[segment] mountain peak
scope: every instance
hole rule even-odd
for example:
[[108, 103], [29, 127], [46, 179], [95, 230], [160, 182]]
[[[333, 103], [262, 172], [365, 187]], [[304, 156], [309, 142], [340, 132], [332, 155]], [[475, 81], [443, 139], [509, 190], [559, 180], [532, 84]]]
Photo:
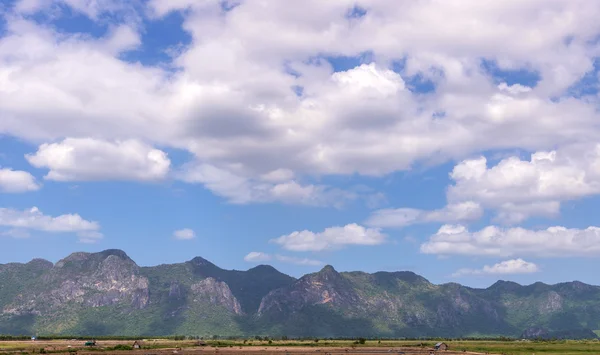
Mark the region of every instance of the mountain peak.
[[54, 265], [53, 263], [47, 260], [40, 258], [36, 258], [34, 259], [33, 259], [27, 263], [28, 265], [37, 266], [38, 266], [45, 269], [49, 269], [53, 267]]
[[271, 269], [276, 270], [273, 266], [266, 264], [259, 264], [248, 270], [259, 269]]
[[527, 286], [524, 287], [529, 290], [534, 290], [538, 292], [544, 292], [552, 288], [551, 287], [551, 286], [540, 281], [539, 281]]
[[118, 249], [108, 249], [98, 253], [103, 259], [107, 258], [110, 256], [115, 256], [121, 259], [130, 259], [130, 258], [126, 253], [125, 251]]
[[318, 272], [321, 273], [337, 273], [337, 272], [332, 265], [326, 265]]
[[196, 266], [214, 266], [214, 264], [207, 260], [199, 256], [198, 256], [189, 261], [191, 262], [190, 263]]
[[333, 266], [329, 265], [325, 265], [319, 272], [313, 274], [309, 274], [309, 278], [314, 280], [318, 280], [321, 282], [328, 282], [337, 280], [341, 280], [342, 278], [341, 274], [335, 270]]
[[66, 262], [74, 262], [86, 260], [91, 254], [86, 252], [75, 252], [73, 253], [72, 253], [66, 257], [60, 260], [57, 264], [62, 264]]
[[117, 249], [108, 249], [106, 250], [94, 253], [82, 252], [76, 252], [57, 262], [54, 266], [57, 270], [66, 267], [78, 269], [92, 270], [102, 263], [107, 261], [112, 264], [122, 261], [129, 265], [137, 265], [124, 251]]
[[279, 271], [271, 265], [261, 264], [247, 270], [249, 272], [254, 272], [273, 273], [279, 273]]
[[496, 290], [509, 291], [513, 291], [522, 287], [521, 285], [515, 282], [502, 280], [499, 280], [493, 284], [489, 287], [488, 286], [488, 290]]

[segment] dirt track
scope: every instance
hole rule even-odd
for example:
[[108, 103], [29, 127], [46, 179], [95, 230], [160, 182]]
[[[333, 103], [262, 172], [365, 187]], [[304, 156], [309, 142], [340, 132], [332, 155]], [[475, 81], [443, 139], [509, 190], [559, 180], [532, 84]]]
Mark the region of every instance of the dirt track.
[[[20, 353], [21, 351], [38, 353], [41, 348], [54, 355], [167, 355], [206, 355], [210, 354], [229, 355], [241, 355], [245, 354], [258, 355], [361, 355], [426, 355], [432, 353], [436, 355], [442, 354], [447, 355], [463, 354], [480, 355], [481, 353], [448, 350], [435, 352], [430, 348], [406, 347], [356, 347], [348, 346], [344, 347], [288, 346], [240, 346], [224, 347], [202, 346], [192, 346], [193, 341], [177, 342], [160, 342], [163, 347], [159, 348], [154, 348], [118, 351], [108, 350], [103, 351], [102, 348], [109, 348], [119, 344], [131, 346], [134, 341], [98, 341], [98, 347], [93, 350], [83, 346], [83, 341], [74, 341], [64, 340], [62, 341], [51, 341], [19, 342], [23, 347], [19, 350], [8, 347], [6, 342], [0, 342], [0, 354], [9, 354]], [[146, 342], [146, 344], [157, 344], [152, 342]]]
[[[398, 348], [358, 348], [354, 349], [350, 348], [325, 347], [321, 348], [309, 347], [229, 347], [225, 348], [205, 347], [198, 348], [147, 350], [122, 351], [108, 352], [105, 354], [118, 355], [130, 354], [133, 355], [199, 355], [203, 354], [236, 355], [250, 354], [256, 355], [346, 355], [397, 355], [401, 354], [408, 355], [427, 355], [431, 353], [435, 354], [454, 355], [462, 354], [481, 355], [479, 353], [456, 351], [449, 350], [436, 352], [431, 349]], [[92, 352], [78, 351], [76, 355], [98, 355], [98, 352]]]

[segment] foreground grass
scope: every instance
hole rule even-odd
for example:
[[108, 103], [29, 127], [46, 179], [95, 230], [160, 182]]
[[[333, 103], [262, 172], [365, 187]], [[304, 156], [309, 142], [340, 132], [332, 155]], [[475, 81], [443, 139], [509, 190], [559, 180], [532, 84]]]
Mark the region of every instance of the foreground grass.
[[517, 355], [543, 354], [550, 355], [558, 354], [565, 355], [588, 354], [600, 354], [600, 342], [594, 341], [567, 341], [545, 342], [528, 342], [512, 341], [500, 342], [478, 341], [468, 341], [462, 342], [447, 342], [453, 350], [463, 350], [478, 352], [486, 352], [498, 354]]
[[[542, 342], [530, 341], [499, 341], [477, 340], [475, 341], [446, 341], [452, 351], [460, 351], [464, 350], [468, 351], [494, 354], [521, 355], [541, 354], [550, 355], [558, 354], [565, 355], [588, 354], [600, 354], [600, 341], [546, 341]], [[422, 348], [430, 348], [435, 345], [436, 341], [401, 341], [399, 340], [383, 341], [370, 340], [365, 342], [365, 344], [356, 344], [350, 340], [320, 340], [319, 342], [309, 341], [274, 341], [270, 344], [263, 341], [247, 341], [244, 345], [243, 341], [208, 341], [207, 344], [215, 346], [258, 346], [295, 347], [354, 347], [358, 348], [365, 347], [397, 348], [401, 347]]]
[[[521, 355], [543, 354], [548, 355], [571, 355], [600, 354], [600, 341], [550, 341], [546, 342], [512, 341], [496, 341], [478, 340], [476, 341], [446, 341], [452, 351], [465, 351], [494, 354]], [[221, 348], [234, 347], [276, 347], [280, 348], [287, 347], [334, 347], [347, 348], [354, 347], [358, 349], [363, 347], [400, 348], [406, 347], [427, 349], [432, 347], [436, 342], [429, 341], [369, 340], [362, 344], [356, 344], [351, 340], [334, 340], [304, 341], [291, 340], [285, 341], [275, 341], [239, 340], [206, 340], [207, 345]], [[0, 351], [22, 351], [30, 354], [39, 353], [40, 348], [65, 347], [70, 345], [74, 347], [82, 347], [83, 343], [79, 341], [56, 340], [58, 341], [0, 341]], [[181, 347], [182, 348], [195, 346], [195, 341], [181, 341], [149, 340], [144, 343], [144, 347], [157, 349]], [[118, 340], [120, 341], [99, 341], [97, 351], [102, 353], [102, 349], [109, 350], [117, 345], [132, 345], [133, 341]]]

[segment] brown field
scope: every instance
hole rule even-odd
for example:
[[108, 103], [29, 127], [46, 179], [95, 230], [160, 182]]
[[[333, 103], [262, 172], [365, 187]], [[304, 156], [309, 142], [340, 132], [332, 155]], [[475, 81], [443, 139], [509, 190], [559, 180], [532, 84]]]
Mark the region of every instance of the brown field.
[[[109, 349], [119, 345], [133, 346], [133, 341], [113, 340], [98, 341], [96, 348], [84, 347], [84, 341], [73, 340], [29, 341], [0, 341], [0, 354], [38, 354], [42, 348], [47, 354], [108, 355], [123, 355], [127, 354], [136, 355], [199, 355], [203, 354], [238, 355], [248, 354], [263, 355], [350, 355], [374, 355], [383, 354], [388, 355], [403, 354], [407, 355], [428, 354], [434, 350], [427, 346], [422, 347], [392, 346], [355, 346], [349, 341], [347, 346], [337, 346], [325, 343], [324, 346], [316, 346], [308, 342], [306, 346], [286, 346], [284, 341], [281, 345], [254, 344], [251, 346], [245, 345], [241, 342], [221, 342], [211, 341], [205, 346], [197, 346], [195, 341], [178, 341], [162, 340], [144, 340], [142, 349], [114, 351]], [[449, 351], [437, 352], [448, 355], [459, 354], [482, 354], [484, 353], [447, 350]], [[216, 343], [225, 343], [230, 344], [217, 346]]]
[[[180, 341], [159, 339], [155, 340], [148, 339], [143, 342], [143, 348], [135, 350], [113, 350], [116, 345], [132, 346], [134, 341], [118, 340], [99, 340], [95, 348], [84, 347], [84, 341], [78, 340], [28, 341], [0, 341], [0, 355], [31, 355], [36, 354], [79, 355], [204, 355], [212, 354], [227, 355], [336, 355], [394, 355], [398, 354], [413, 355], [430, 354], [434, 341], [420, 341], [385, 340], [379, 341], [369, 340], [363, 345], [355, 345], [351, 340], [320, 340], [319, 342], [290, 340], [286, 341], [275, 341], [271, 344], [265, 341], [247, 340], [206, 340], [207, 346], [198, 346], [195, 340]], [[564, 341], [544, 342], [475, 340], [477, 341], [450, 341], [446, 342], [451, 348], [447, 351], [434, 352], [448, 355], [466, 354], [545, 355], [600, 355], [600, 341]]]
[[[143, 355], [170, 355], [174, 354], [187, 355], [214, 354], [227, 355], [231, 354], [236, 355], [250, 354], [271, 355], [313, 355], [317, 354], [328, 355], [342, 355], [346, 354], [353, 355], [373, 355], [384, 354], [388, 355], [395, 354], [415, 355], [430, 354], [432, 350], [426, 349], [402, 348], [387, 349], [377, 348], [359, 348], [355, 349], [337, 348], [324, 348], [280, 347], [276, 348], [272, 347], [248, 347], [226, 348], [204, 347], [206, 348], [191, 348], [179, 350], [167, 350], [163, 349], [155, 351], [142, 350], [138, 350], [119, 352], [113, 352], [112, 355], [123, 355], [123, 353], [129, 353]], [[452, 355], [463, 354], [467, 354], [466, 352], [458, 351], [444, 351], [443, 354]], [[84, 352], [78, 352], [77, 355], [97, 355], [92, 352], [88, 353]], [[470, 354], [475, 354], [479, 355], [481, 353], [467, 353]]]

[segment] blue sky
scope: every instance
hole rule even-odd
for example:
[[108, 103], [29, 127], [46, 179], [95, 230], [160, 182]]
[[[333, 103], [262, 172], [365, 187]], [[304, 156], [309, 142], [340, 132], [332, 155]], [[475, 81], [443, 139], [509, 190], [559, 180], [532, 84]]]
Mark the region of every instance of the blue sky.
[[247, 269], [264, 262], [297, 277], [330, 264], [343, 271], [412, 270], [437, 283], [454, 282], [485, 288], [500, 278], [528, 284], [539, 280], [550, 283], [577, 280], [600, 285], [592, 267], [600, 255], [600, 230], [596, 215], [600, 191], [600, 139], [598, 106], [599, 6], [588, 1], [473, 5], [467, 0], [454, 7], [432, 1], [415, 2], [400, 10], [392, 1], [341, 1], [329, 4], [316, 1], [282, 7], [279, 2], [147, 1], [20, 0], [3, 3], [0, 14], [0, 263], [25, 262], [36, 257], [56, 261], [72, 252], [122, 248], [140, 265], [181, 262], [199, 255], [227, 269]]

